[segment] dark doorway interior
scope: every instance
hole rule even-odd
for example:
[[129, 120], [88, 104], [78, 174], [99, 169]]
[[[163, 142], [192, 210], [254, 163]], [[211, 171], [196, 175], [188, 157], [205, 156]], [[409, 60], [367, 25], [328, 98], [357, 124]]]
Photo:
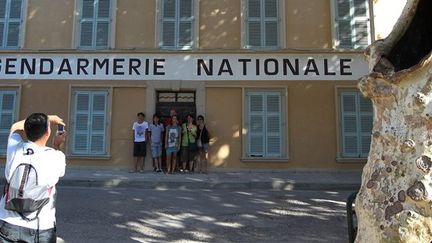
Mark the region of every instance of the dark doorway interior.
[[171, 91], [158, 91], [156, 98], [156, 113], [160, 115], [162, 121], [168, 118], [171, 109], [175, 109], [177, 113], [178, 117], [181, 121], [184, 121], [186, 115], [190, 113], [196, 116], [196, 95], [195, 91], [169, 92]]

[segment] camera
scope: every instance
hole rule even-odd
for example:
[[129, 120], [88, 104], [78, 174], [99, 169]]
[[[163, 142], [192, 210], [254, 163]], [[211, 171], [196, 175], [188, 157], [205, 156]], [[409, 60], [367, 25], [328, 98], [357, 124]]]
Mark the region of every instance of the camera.
[[57, 130], [57, 134], [63, 134], [64, 132], [64, 125], [60, 124], [58, 124]]

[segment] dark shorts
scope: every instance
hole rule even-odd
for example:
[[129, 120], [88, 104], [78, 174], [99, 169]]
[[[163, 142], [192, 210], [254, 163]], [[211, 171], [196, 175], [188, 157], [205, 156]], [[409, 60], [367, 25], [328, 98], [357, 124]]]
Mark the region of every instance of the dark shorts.
[[0, 220], [0, 242], [35, 242], [48, 243], [52, 243], [56, 242], [56, 231], [55, 227], [51, 229], [44, 230], [40, 230], [38, 235], [37, 230], [36, 230], [10, 224], [6, 222]]
[[197, 153], [196, 151], [191, 151], [186, 147], [182, 146], [181, 149], [181, 160], [182, 162], [186, 162], [193, 161], [194, 160]]
[[145, 157], [146, 155], [146, 142], [134, 142], [133, 155], [135, 157]]

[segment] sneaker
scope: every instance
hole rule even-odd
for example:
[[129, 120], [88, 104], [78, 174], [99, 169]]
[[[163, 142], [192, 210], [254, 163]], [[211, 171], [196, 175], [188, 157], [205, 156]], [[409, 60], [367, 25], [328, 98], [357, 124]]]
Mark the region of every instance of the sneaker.
[[159, 173], [163, 171], [160, 169], [157, 170], [158, 174]]
[[185, 171], [182, 169], [178, 170], [182, 173]]

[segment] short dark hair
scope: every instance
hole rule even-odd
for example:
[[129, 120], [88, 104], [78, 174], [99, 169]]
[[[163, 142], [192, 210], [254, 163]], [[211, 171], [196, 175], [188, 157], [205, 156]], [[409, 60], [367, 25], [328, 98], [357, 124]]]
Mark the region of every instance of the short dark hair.
[[197, 118], [199, 121], [200, 119], [204, 121], [204, 117], [201, 115], [200, 114]]
[[34, 142], [38, 140], [43, 137], [43, 135], [47, 132], [48, 128], [48, 117], [46, 114], [40, 113], [34, 113], [30, 115], [30, 116], [26, 118], [24, 125], [24, 130], [28, 140]]
[[138, 114], [137, 112], [137, 116], [141, 116], [145, 117], [145, 114], [143, 112], [139, 112]]

